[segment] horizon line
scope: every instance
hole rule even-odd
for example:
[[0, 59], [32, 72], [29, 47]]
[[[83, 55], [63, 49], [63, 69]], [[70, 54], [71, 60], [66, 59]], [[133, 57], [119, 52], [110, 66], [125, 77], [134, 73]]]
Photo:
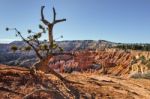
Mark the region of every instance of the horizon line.
[[[150, 44], [149, 42], [118, 42], [112, 41], [101, 39], [97, 40], [93, 39], [80, 39], [76, 40], [56, 40], [61, 42], [62, 41], [87, 41], [85, 40], [94, 41], [104, 41], [108, 42], [117, 43], [130, 44]], [[17, 41], [21, 41], [23, 40], [15, 39], [0, 39], [0, 44], [7, 44]]]

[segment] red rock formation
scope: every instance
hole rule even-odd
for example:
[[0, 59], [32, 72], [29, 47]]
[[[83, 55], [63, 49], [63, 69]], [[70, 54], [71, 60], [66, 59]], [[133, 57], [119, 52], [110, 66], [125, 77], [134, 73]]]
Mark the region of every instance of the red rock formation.
[[67, 70], [64, 69], [66, 69], [70, 70], [70, 72], [75, 70], [76, 71], [84, 71], [89, 70], [94, 68], [94, 64], [100, 64], [99, 67], [100, 70], [101, 66], [102, 66], [108, 70], [106, 71], [110, 74], [117, 75], [121, 75], [123, 73], [127, 73], [127, 70], [132, 58], [132, 57], [131, 53], [126, 52], [122, 51], [117, 51], [111, 52], [101, 51], [97, 52], [91, 51], [77, 51], [79, 52], [74, 52], [75, 57], [71, 57], [66, 55], [65, 57], [64, 55], [62, 56], [54, 57], [54, 59], [50, 61], [50, 67], [53, 68], [59, 72], [63, 72]]

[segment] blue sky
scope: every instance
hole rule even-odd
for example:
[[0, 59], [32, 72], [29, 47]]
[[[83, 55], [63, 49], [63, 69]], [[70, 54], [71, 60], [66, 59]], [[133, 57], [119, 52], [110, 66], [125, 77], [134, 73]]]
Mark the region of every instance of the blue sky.
[[[101, 39], [115, 42], [136, 43], [150, 43], [150, 0], [0, 0], [0, 42], [9, 42], [13, 40], [17, 40], [20, 38], [16, 38], [14, 32], [6, 32], [4, 27], [15, 27], [19, 29], [26, 37], [27, 31], [26, 33], [27, 29], [31, 29], [38, 32], [38, 26], [41, 22], [40, 21], [40, 7], [43, 5], [47, 6], [44, 11], [47, 19], [52, 20], [52, 7], [55, 6], [57, 14], [57, 18], [66, 18], [68, 21], [55, 25], [54, 32], [54, 38], [56, 38], [63, 34], [64, 38], [60, 40], [89, 40], [87, 39], [94, 40], [99, 40]], [[46, 34], [43, 39], [47, 38]]]

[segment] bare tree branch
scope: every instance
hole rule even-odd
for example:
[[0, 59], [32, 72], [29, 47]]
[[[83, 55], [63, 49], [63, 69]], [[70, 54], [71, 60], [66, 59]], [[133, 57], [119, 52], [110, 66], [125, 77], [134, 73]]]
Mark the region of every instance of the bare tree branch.
[[52, 23], [55, 24], [62, 22], [67, 20], [65, 19], [59, 19], [61, 20], [56, 20]]
[[45, 20], [44, 16], [43, 11], [45, 7], [46, 6], [42, 6], [41, 9], [41, 20], [45, 25], [49, 25], [51, 23], [49, 22], [46, 20]]
[[43, 59], [43, 58], [39, 53], [37, 49], [35, 48], [33, 44], [32, 44], [22, 36], [22, 35], [15, 27], [15, 30], [20, 37], [21, 37], [23, 41], [27, 43], [28, 45], [32, 47], [36, 54], [39, 59]]
[[56, 12], [54, 6], [53, 9], [53, 14], [54, 18], [53, 16], [53, 22], [55, 22], [56, 18]]

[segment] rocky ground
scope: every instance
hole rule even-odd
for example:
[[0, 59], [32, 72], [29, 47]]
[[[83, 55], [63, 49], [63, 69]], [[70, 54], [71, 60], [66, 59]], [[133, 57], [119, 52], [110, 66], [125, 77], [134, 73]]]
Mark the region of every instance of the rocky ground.
[[71, 74], [62, 74], [64, 77], [77, 83], [67, 84], [66, 84], [62, 82], [54, 76], [50, 74], [45, 74], [41, 72], [39, 72], [35, 75], [31, 74], [27, 69], [18, 67], [11, 67], [3, 65], [0, 65], [0, 98], [3, 99], [55, 99], [149, 99], [150, 97], [150, 80], [146, 79], [135, 79], [116, 76], [102, 75], [97, 72], [93, 73], [81, 73], [75, 72]]

